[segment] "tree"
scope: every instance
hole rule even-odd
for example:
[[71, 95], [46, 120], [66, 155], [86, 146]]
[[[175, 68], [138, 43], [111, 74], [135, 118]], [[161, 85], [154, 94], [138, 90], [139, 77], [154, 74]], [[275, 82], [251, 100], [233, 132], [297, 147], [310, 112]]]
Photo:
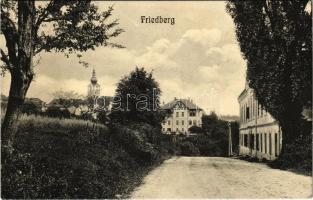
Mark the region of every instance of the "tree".
[[192, 133], [194, 133], [199, 134], [197, 133], [202, 133], [202, 128], [198, 126], [191, 126], [188, 130]]
[[40, 99], [36, 99], [30, 98], [31, 99], [26, 98], [24, 103], [21, 109], [21, 112], [29, 115], [32, 114], [36, 114], [34, 115], [41, 114], [42, 110], [42, 103], [43, 103]]
[[[236, 33], [243, 56], [247, 61], [247, 78], [249, 85], [255, 92], [259, 103], [275, 118], [279, 121], [283, 132], [283, 143], [282, 154], [285, 150], [287, 145], [293, 142], [295, 138], [302, 134], [310, 134], [303, 132], [303, 126], [306, 122], [302, 117], [301, 113], [306, 106], [312, 108], [312, 35], [311, 29], [312, 27], [312, 12], [310, 6], [311, 1], [307, 0], [296, 0], [292, 1], [274, 0], [244, 1], [230, 0], [227, 5], [227, 10], [233, 19], [236, 27]], [[311, 123], [306, 124], [311, 126]]]
[[202, 118], [202, 128], [203, 132], [207, 134], [211, 134], [213, 132], [214, 128], [216, 128], [218, 122], [218, 118], [215, 112], [211, 112], [210, 115], [203, 115]]
[[137, 68], [127, 76], [121, 79], [118, 84], [113, 102], [111, 117], [112, 122], [124, 123], [125, 124], [133, 122], [144, 122], [149, 124], [153, 126], [157, 126], [161, 127], [161, 123], [163, 119], [163, 116], [160, 107], [159, 97], [161, 93], [161, 91], [158, 84], [153, 77], [152, 73], [145, 72], [144, 68], [139, 68], [135, 67]]
[[[34, 77], [34, 66], [33, 62], [34, 56], [44, 51], [49, 52], [53, 51], [65, 53], [67, 57], [71, 54], [76, 54], [80, 59], [82, 55], [78, 52], [84, 52], [90, 49], [94, 49], [99, 46], [123, 47], [108, 40], [117, 36], [124, 31], [115, 27], [119, 24], [117, 20], [108, 23], [108, 19], [112, 14], [113, 9], [111, 6], [106, 12], [100, 12], [95, 4], [88, 0], [81, 1], [77, 0], [51, 0], [45, 4], [43, 2], [39, 3], [34, 0], [13, 1], [7, 0], [1, 1], [1, 29], [6, 42], [7, 51], [0, 49], [1, 57], [1, 61], [3, 61], [2, 72], [10, 71], [11, 76], [11, 80], [7, 110], [1, 129], [2, 133], [2, 144], [12, 146], [17, 128], [17, 121], [28, 89]], [[79, 60], [83, 65], [87, 66], [86, 62]]]

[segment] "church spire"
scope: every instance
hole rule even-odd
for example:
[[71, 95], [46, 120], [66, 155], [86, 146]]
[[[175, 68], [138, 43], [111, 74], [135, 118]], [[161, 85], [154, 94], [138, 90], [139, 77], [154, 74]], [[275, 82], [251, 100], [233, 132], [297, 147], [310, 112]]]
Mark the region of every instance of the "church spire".
[[93, 70], [91, 80], [92, 85], [93, 84], [96, 84], [97, 82], [96, 73], [94, 68]]
[[90, 96], [95, 97], [100, 95], [100, 86], [97, 82], [96, 74], [95, 69], [93, 69], [92, 74], [92, 76], [90, 80], [90, 84], [88, 86], [88, 96]]

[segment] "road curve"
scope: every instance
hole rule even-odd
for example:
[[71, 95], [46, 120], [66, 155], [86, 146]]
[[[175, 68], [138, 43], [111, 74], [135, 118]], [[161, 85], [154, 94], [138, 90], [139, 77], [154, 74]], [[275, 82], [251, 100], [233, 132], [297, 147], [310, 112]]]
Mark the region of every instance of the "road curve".
[[135, 189], [131, 196], [132, 199], [151, 198], [242, 198], [306, 198], [312, 196], [312, 178], [310, 177], [276, 169], [272, 169], [263, 164], [249, 162], [231, 158], [213, 157], [173, 157], [151, 172], [144, 179], [142, 185]]

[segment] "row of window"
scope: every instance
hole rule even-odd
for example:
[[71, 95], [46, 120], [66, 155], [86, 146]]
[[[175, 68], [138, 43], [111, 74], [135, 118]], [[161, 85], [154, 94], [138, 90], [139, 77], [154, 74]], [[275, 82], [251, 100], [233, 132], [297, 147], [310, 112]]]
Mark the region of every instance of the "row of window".
[[[180, 131], [179, 128], [176, 128], [176, 132], [180, 132], [185, 133], [185, 129], [183, 128], [182, 127]], [[164, 128], [162, 129], [164, 133], [165, 131], [169, 132], [172, 132], [172, 129], [171, 128], [167, 128], [167, 129]]]
[[[240, 145], [255, 150], [262, 152], [266, 154], [278, 156], [280, 150], [280, 146], [279, 137], [278, 133], [256, 133], [258, 134], [240, 134]], [[274, 141], [272, 141], [272, 134], [274, 135]], [[274, 148], [274, 153], [273, 151]]]
[[243, 122], [247, 122], [252, 120], [253, 118], [258, 117], [262, 117], [267, 115], [267, 112], [258, 104], [257, 100], [255, 100], [253, 96], [249, 98], [248, 102], [243, 105], [240, 106], [240, 121]]
[[[197, 124], [197, 121], [195, 120], [189, 120], [189, 125], [191, 126], [192, 125], [196, 126]], [[181, 125], [185, 125], [185, 120], [181, 120], [181, 121]], [[178, 120], [176, 120], [176, 125], [180, 125], [179, 121], [180, 122], [179, 120]], [[167, 123], [169, 125], [171, 125], [171, 120], [168, 120]], [[198, 123], [199, 124], [200, 124], [200, 120]], [[165, 122], [162, 123], [165, 124]]]
[[[189, 114], [189, 116], [196, 116], [196, 112], [194, 111], [190, 111]], [[176, 117], [179, 117], [180, 116], [180, 112], [176, 112]], [[184, 117], [185, 116], [185, 112], [181, 112], [181, 117]]]

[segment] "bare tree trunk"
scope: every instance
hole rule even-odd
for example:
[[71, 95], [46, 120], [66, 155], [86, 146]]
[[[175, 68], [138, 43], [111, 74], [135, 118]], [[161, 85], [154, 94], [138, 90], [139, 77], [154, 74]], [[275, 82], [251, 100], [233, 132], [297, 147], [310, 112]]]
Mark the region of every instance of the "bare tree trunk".
[[26, 94], [32, 80], [33, 76], [32, 62], [33, 54], [33, 34], [35, 15], [35, 4], [34, 0], [25, 0], [23, 1], [18, 1], [18, 53], [17, 60], [11, 60], [11, 63], [16, 63], [10, 71], [11, 75], [11, 82], [8, 102], [7, 109], [1, 129], [1, 141], [2, 145], [11, 147], [13, 146], [15, 134], [17, 130], [17, 124], [21, 109], [25, 99]]
[[21, 109], [23, 105], [26, 93], [29, 87], [31, 80], [23, 79], [12, 76], [11, 79], [11, 83], [9, 96], [6, 113], [4, 119], [3, 123], [1, 127], [2, 144], [11, 148], [13, 144], [14, 138], [17, 131], [17, 124]]

